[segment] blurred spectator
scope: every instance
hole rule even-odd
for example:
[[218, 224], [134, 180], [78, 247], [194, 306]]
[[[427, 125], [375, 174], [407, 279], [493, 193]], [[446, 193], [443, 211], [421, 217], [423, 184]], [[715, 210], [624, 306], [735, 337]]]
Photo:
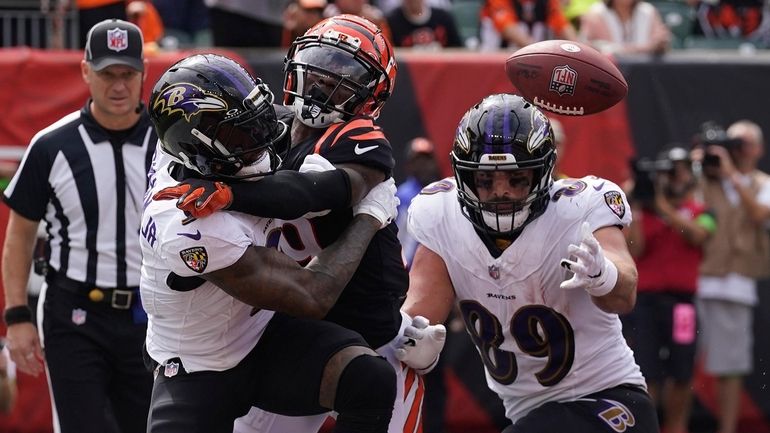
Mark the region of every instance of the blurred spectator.
[[126, 0], [50, 0], [57, 1], [57, 6], [56, 10], [60, 13], [73, 6], [77, 8], [79, 32], [79, 45], [81, 49], [85, 47], [88, 31], [96, 24], [104, 20], [113, 18], [124, 20], [128, 20], [127, 9], [127, 4]]
[[280, 47], [283, 29], [283, 12], [290, 0], [204, 0], [205, 4], [209, 9], [210, 26], [212, 33], [213, 45], [221, 47]]
[[662, 53], [670, 49], [671, 37], [669, 29], [663, 22], [659, 11], [650, 3], [640, 0], [607, 0], [595, 3], [581, 18], [580, 33], [580, 38], [604, 53]]
[[[381, 10], [387, 15], [402, 4], [404, 0], [375, 0], [371, 3], [376, 6]], [[453, 0], [427, 0], [427, 4], [432, 7], [436, 7], [441, 8], [446, 10], [450, 10], [452, 6]], [[463, 1], [465, 0], [458, 0]]]
[[[171, 48], [175, 45], [179, 47], [198, 46], [207, 46], [211, 44], [211, 33], [209, 27], [209, 14], [203, 0], [153, 0], [154, 5], [161, 17], [165, 30], [163, 46]], [[165, 38], [170, 38], [166, 42]]]
[[688, 2], [696, 7], [697, 22], [695, 32], [711, 38], [738, 38], [743, 37], [748, 38], [756, 36], [755, 32], [759, 31], [763, 21], [768, 19], [763, 11], [764, 5], [763, 0], [688, 0]]
[[8, 350], [5, 346], [4, 341], [0, 341], [0, 413], [5, 414], [10, 413], [13, 408], [16, 396], [16, 390], [15, 367], [10, 358]]
[[370, 4], [368, 0], [336, 0], [326, 8], [324, 15], [327, 17], [343, 14], [351, 14], [363, 17], [371, 21], [379, 27], [384, 35], [389, 41], [393, 41], [391, 32], [384, 14], [380, 9]]
[[407, 179], [398, 186], [397, 193], [400, 203], [398, 210], [397, 225], [399, 229], [398, 237], [401, 242], [404, 259], [408, 267], [411, 263], [417, 244], [415, 240], [406, 231], [407, 215], [407, 210], [412, 199], [421, 191], [423, 187], [441, 178], [440, 172], [435, 154], [435, 145], [425, 137], [418, 137], [411, 140], [407, 146], [405, 169]]
[[439, 49], [445, 47], [462, 47], [463, 43], [452, 14], [446, 10], [429, 6], [426, 0], [403, 0], [402, 5], [388, 14], [387, 18], [392, 34], [392, 41], [395, 46], [431, 49]]
[[702, 253], [701, 247], [717, 226], [713, 216], [705, 211], [705, 206], [695, 199], [696, 179], [693, 173], [688, 150], [675, 145], [661, 153], [656, 161], [641, 160], [634, 163], [635, 181], [631, 202], [634, 217], [626, 234], [629, 249], [637, 265], [638, 279], [636, 306], [632, 313], [622, 317], [624, 333], [646, 380], [649, 393], [658, 407], [663, 409], [662, 430], [668, 433], [686, 433], [692, 398], [692, 382], [696, 345], [696, 323], [694, 299]]
[[287, 6], [284, 12], [282, 42], [280, 46], [288, 48], [296, 38], [302, 36], [308, 30], [323, 19], [324, 10], [328, 4], [326, 0], [292, 0]]
[[156, 8], [150, 1], [138, 0], [134, 0], [129, 2], [126, 9], [128, 20], [136, 25], [141, 29], [144, 39], [145, 49], [153, 50], [158, 48], [158, 44], [163, 36], [165, 31], [163, 22]]
[[481, 50], [494, 50], [504, 47], [522, 47], [538, 41], [550, 39], [558, 39], [577, 40], [576, 31], [565, 17], [560, 0], [487, 0], [481, 12]]
[[704, 247], [704, 257], [701, 265], [696, 301], [701, 329], [699, 344], [705, 355], [705, 371], [717, 377], [718, 433], [736, 433], [744, 377], [753, 371], [753, 322], [754, 308], [757, 304], [757, 280], [770, 276], [770, 239], [766, 230], [770, 215], [770, 176], [756, 168], [764, 152], [763, 132], [755, 122], [743, 120], [735, 123], [725, 132], [712, 126], [701, 133], [701, 143], [704, 154], [702, 160], [704, 177], [700, 185], [706, 203], [714, 213], [719, 226]]

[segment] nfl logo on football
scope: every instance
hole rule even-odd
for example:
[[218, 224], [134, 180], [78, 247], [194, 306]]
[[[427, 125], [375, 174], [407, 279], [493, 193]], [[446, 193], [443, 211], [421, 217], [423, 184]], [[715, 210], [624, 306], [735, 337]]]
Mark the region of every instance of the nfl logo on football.
[[127, 31], [119, 28], [114, 28], [116, 29], [108, 30], [107, 37], [107, 44], [109, 49], [118, 52], [127, 49], [128, 45], [128, 36]]
[[550, 90], [557, 92], [561, 96], [566, 94], [573, 95], [577, 79], [577, 72], [568, 65], [554, 67], [550, 84]]

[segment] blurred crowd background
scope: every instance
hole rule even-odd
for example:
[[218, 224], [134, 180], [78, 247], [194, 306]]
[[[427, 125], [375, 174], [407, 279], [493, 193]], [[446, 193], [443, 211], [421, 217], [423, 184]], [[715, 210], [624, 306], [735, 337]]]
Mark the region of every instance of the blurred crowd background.
[[[24, 148], [38, 129], [82, 103], [83, 91], [67, 87], [68, 78], [80, 79], [74, 66], [81, 57], [87, 29], [105, 18], [122, 18], [136, 23], [144, 32], [146, 52], [151, 62], [147, 87], [164, 67], [191, 51], [226, 50], [239, 56], [280, 95], [283, 57], [290, 43], [324, 17], [345, 13], [363, 16], [378, 24], [397, 48], [400, 72], [393, 100], [380, 120], [394, 147], [398, 165], [395, 173], [404, 205], [428, 182], [450, 174], [447, 155], [459, 115], [483, 93], [512, 90], [503, 73], [502, 62], [514, 49], [545, 39], [565, 39], [585, 42], [616, 59], [630, 84], [629, 100], [581, 124], [563, 116], [552, 116], [560, 146], [558, 172], [562, 177], [595, 174], [623, 184], [637, 200], [635, 212], [648, 212], [647, 223], [664, 214], [675, 215], [680, 204], [656, 189], [663, 177], [676, 175], [671, 169], [686, 160], [682, 173], [698, 175], [688, 153], [703, 142], [705, 128], [721, 132], [732, 123], [748, 117], [769, 132], [770, 122], [764, 104], [770, 88], [766, 82], [770, 65], [770, 0], [156, 0], [0, 0], [0, 78], [6, 81], [0, 97], [10, 112], [0, 124], [0, 188], [5, 186], [15, 170]], [[428, 377], [424, 432], [498, 432], [507, 424], [499, 401], [486, 387], [477, 353], [459, 322], [450, 321], [448, 342], [439, 369]], [[0, 406], [0, 433], [51, 433], [51, 407], [45, 380], [16, 374], [0, 354], [0, 402], [16, 400], [14, 406]], [[674, 375], [674, 385], [667, 384], [665, 367], [656, 367], [656, 393], [673, 392], [681, 405], [667, 411], [684, 411], [685, 430], [670, 433], [709, 433], [715, 430], [719, 414], [718, 379], [704, 371], [699, 357], [694, 355], [690, 374]], [[770, 433], [770, 399], [767, 388], [768, 322], [767, 281], [762, 279], [755, 308], [754, 369], [747, 374], [746, 389], [740, 391], [738, 433]], [[50, 95], [30, 91], [36, 79], [55, 90]], [[770, 163], [761, 152], [754, 162], [767, 173]], [[654, 325], [634, 325], [645, 318], [638, 315], [625, 321], [629, 328]], [[402, 232], [407, 263], [413, 242]], [[8, 78], [34, 82], [28, 87], [8, 83]], [[663, 352], [669, 349], [652, 341], [646, 349]], [[679, 308], [676, 313], [688, 320], [693, 311]], [[39, 281], [30, 283], [30, 298], [34, 298]], [[704, 143], [721, 146], [719, 138]], [[661, 403], [661, 419], [665, 419], [665, 405]], [[719, 127], [702, 123], [714, 120]]]
[[365, 16], [382, 27], [396, 46], [433, 50], [445, 48], [463, 48], [474, 51], [487, 51], [519, 46], [546, 39], [569, 39], [586, 41], [606, 52], [639, 52], [662, 53], [670, 49], [707, 48], [740, 48], [744, 50], [760, 49], [770, 47], [770, 22], [767, 2], [762, 0], [404, 0], [3, 0], [0, 4], [0, 47], [23, 45], [42, 48], [78, 48], [84, 45], [85, 33], [90, 26], [104, 18], [121, 17], [132, 21], [141, 27], [148, 43], [156, 49], [215, 46], [232, 47], [287, 47], [293, 39], [324, 17], [345, 13]]

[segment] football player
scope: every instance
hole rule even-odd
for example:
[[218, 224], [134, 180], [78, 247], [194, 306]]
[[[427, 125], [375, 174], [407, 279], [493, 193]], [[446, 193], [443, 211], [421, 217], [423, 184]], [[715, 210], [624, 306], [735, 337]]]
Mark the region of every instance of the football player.
[[[141, 286], [142, 303], [149, 317], [146, 350], [156, 370], [147, 432], [156, 433], [232, 433], [234, 420], [255, 406], [287, 415], [319, 414], [333, 409], [339, 413], [335, 432], [387, 432], [396, 390], [394, 368], [374, 352], [358, 334], [331, 322], [315, 320], [326, 316], [347, 282], [351, 279], [372, 237], [395, 218], [395, 187], [392, 180], [378, 184], [354, 206], [338, 238], [303, 266], [267, 245], [271, 234], [268, 220], [238, 213], [222, 212], [207, 218], [183, 222], [184, 214], [172, 202], [151, 200], [155, 193], [186, 178], [241, 181], [270, 179], [279, 161], [273, 147], [288, 128], [276, 119], [272, 94], [265, 85], [251, 77], [239, 64], [225, 57], [209, 54], [187, 57], [166, 71], [152, 90], [149, 111], [161, 142], [150, 175], [140, 233], [143, 256]], [[318, 173], [294, 173], [301, 177], [323, 181]], [[345, 176], [363, 182], [353, 170], [341, 169]]]
[[552, 128], [544, 113], [518, 96], [495, 93], [468, 110], [458, 125], [451, 155], [454, 177], [432, 183], [411, 201], [407, 228], [419, 243], [410, 273], [410, 286], [403, 310], [424, 316], [434, 323], [443, 323], [455, 302], [484, 364], [488, 387], [499, 395], [513, 424], [504, 433], [600, 432], [657, 433], [657, 419], [640, 370], [622, 336], [618, 314], [629, 313], [635, 302], [636, 270], [620, 228], [628, 225], [632, 218], [623, 192], [613, 182], [592, 176], [576, 179], [552, 180], [556, 154]]
[[[330, 209], [339, 202], [355, 203], [360, 195], [390, 176], [394, 165], [391, 146], [383, 132], [374, 122], [393, 90], [396, 76], [396, 63], [391, 45], [374, 24], [359, 16], [341, 15], [325, 19], [294, 41], [285, 60], [284, 105], [291, 122], [290, 142], [277, 175], [254, 184], [233, 184], [187, 181], [162, 193], [165, 198], [179, 198], [178, 205], [193, 217], [202, 218], [221, 208], [273, 218], [271, 244], [300, 263], [306, 263], [338, 238], [353, 216], [349, 208], [310, 214], [309, 218], [289, 219], [277, 212], [302, 207]], [[420, 409], [423, 391], [423, 380], [414, 370], [404, 367], [396, 357], [395, 345], [404, 333], [418, 335], [420, 330], [411, 328], [411, 318], [402, 315], [399, 309], [408, 285], [408, 276], [402, 260], [396, 226], [393, 224], [376, 234], [351, 280], [325, 319], [360, 333], [369, 345], [388, 360], [396, 369], [399, 398], [395, 403], [389, 432], [416, 431], [420, 425]], [[281, 417], [255, 409], [250, 416], [236, 424], [236, 433], [257, 432], [317, 431], [327, 416], [323, 414], [313, 418]], [[281, 173], [299, 169], [308, 155], [313, 155], [314, 171], [321, 173], [335, 173], [342, 168], [351, 170], [358, 175], [326, 181], [323, 187], [313, 186], [318, 193], [296, 195], [279, 186], [273, 186]], [[412, 365], [427, 369], [437, 358], [413, 360]], [[430, 328], [442, 342], [443, 328]], [[410, 352], [405, 349], [400, 356], [408, 360]]]

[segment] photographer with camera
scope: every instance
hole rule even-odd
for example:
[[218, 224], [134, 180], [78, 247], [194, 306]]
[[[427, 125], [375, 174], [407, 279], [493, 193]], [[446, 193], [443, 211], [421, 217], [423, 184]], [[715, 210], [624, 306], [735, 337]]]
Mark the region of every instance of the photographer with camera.
[[735, 433], [740, 409], [740, 398], [744, 377], [753, 370], [753, 310], [757, 303], [757, 280], [770, 276], [770, 239], [766, 230], [770, 215], [770, 176], [757, 168], [764, 151], [763, 133], [755, 122], [741, 120], [731, 125], [726, 131], [713, 124], [707, 124], [700, 135], [696, 156], [702, 156], [702, 177], [700, 186], [705, 202], [713, 212], [718, 223], [717, 229], [704, 245], [704, 257], [701, 264], [696, 303], [700, 320], [701, 331], [699, 344], [705, 355], [705, 370], [717, 377], [719, 433]]
[[689, 156], [689, 151], [680, 146], [672, 146], [660, 153], [656, 160], [641, 159], [633, 162], [634, 188], [630, 195], [633, 220], [626, 233], [629, 249], [636, 263], [639, 277], [637, 289], [637, 303], [633, 312], [623, 317], [624, 332], [645, 377], [650, 395], [658, 406], [663, 406], [662, 431], [668, 433], [683, 433], [687, 431], [692, 396], [691, 385], [695, 355], [696, 331], [694, 297], [702, 254], [701, 246], [715, 229], [715, 220], [695, 197], [697, 183]]

